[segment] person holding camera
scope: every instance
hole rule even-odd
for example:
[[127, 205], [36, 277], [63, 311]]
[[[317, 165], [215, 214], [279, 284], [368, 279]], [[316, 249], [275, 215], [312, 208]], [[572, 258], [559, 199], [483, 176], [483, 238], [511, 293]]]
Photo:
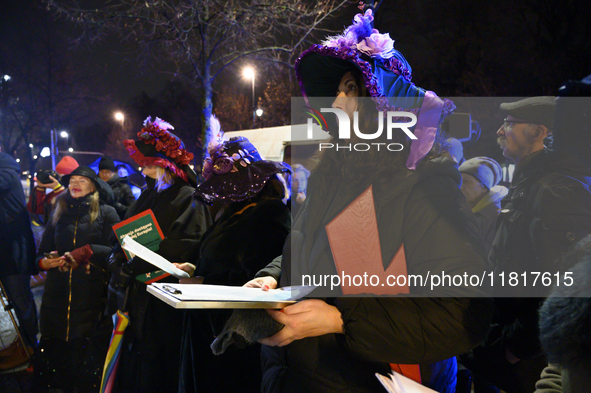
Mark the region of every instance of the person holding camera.
[[46, 224], [53, 208], [54, 198], [66, 190], [59, 181], [60, 177], [69, 174], [79, 166], [78, 162], [73, 158], [69, 156], [64, 156], [56, 166], [55, 171], [45, 170], [41, 170], [37, 172], [36, 181], [36, 186], [27, 203], [27, 210], [34, 215], [34, 220], [38, 223], [42, 225]]

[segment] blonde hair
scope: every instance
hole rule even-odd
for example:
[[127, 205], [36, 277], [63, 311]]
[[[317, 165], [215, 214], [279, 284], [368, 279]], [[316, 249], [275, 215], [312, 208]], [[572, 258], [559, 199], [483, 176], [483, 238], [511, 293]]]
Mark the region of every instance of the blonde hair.
[[[52, 214], [52, 223], [55, 227], [62, 215], [68, 208], [66, 200], [66, 196], [69, 195], [69, 190], [65, 191], [67, 192], [63, 192], [55, 198], [55, 209]], [[90, 222], [93, 223], [97, 219], [99, 212], [100, 205], [99, 200], [99, 193], [93, 181], [91, 181], [92, 186], [93, 190], [91, 191], [89, 199], [90, 203], [90, 207], [89, 211], [90, 217]]]
[[177, 176], [171, 171], [167, 168], [163, 168], [159, 166], [156, 169], [156, 183], [155, 188], [157, 192], [161, 192], [169, 188], [174, 182]]

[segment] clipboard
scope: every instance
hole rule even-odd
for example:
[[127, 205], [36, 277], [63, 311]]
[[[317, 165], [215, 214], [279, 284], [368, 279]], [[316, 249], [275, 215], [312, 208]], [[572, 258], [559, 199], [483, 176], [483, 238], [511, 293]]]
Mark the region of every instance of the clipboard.
[[248, 288], [237, 286], [211, 285], [205, 284], [176, 284], [154, 283], [147, 286], [147, 292], [175, 308], [184, 309], [197, 309], [201, 308], [218, 309], [280, 309], [294, 303], [310, 293], [317, 287], [313, 286], [301, 286], [287, 287], [263, 291], [259, 288]]
[[149, 293], [176, 309], [282, 309], [289, 305], [296, 303], [296, 300], [284, 301], [227, 301], [205, 300], [181, 300], [173, 294], [153, 285], [148, 285], [146, 288], [148, 293]]

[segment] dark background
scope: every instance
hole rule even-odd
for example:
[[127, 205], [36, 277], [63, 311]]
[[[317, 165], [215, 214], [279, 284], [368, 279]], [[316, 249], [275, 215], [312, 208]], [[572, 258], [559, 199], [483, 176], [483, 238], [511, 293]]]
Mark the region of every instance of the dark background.
[[[27, 102], [29, 124], [51, 112], [52, 123], [48, 127], [67, 130], [72, 136], [66, 141], [60, 140], [60, 147], [72, 146], [77, 150], [107, 152], [124, 160], [125, 154], [118, 142], [122, 136], [130, 137], [141, 128], [141, 121], [149, 115], [162, 117], [176, 126], [177, 133], [192, 146], [196, 146], [196, 136], [200, 131], [201, 98], [197, 87], [187, 85], [175, 76], [175, 66], [157, 53], [150, 57], [143, 56], [136, 42], [124, 42], [116, 35], [106, 35], [100, 41], [76, 43], [72, 39], [79, 37], [80, 30], [68, 21], [54, 18], [39, 0], [4, 1], [0, 3], [0, 74], [12, 75], [11, 81], [2, 83], [0, 127], [7, 102]], [[445, 97], [511, 97], [554, 94], [566, 79], [580, 79], [591, 72], [591, 26], [588, 22], [591, 6], [589, 1], [508, 0], [490, 1], [451, 0], [446, 2], [425, 0], [403, 1], [382, 1], [376, 16], [375, 27], [395, 39], [395, 48], [404, 54], [413, 68], [413, 83]], [[227, 70], [215, 83], [214, 108], [226, 130], [250, 128], [250, 85], [238, 74], [241, 64]], [[269, 72], [260, 64], [260, 71], [257, 77], [256, 95], [258, 99], [276, 102], [298, 93], [291, 70], [285, 66]], [[493, 135], [503, 119], [497, 108], [490, 108], [489, 112], [481, 115], [482, 135], [479, 141], [466, 149], [465, 156], [486, 155], [503, 161]], [[261, 118], [257, 126], [286, 125], [290, 120], [275, 107]], [[339, 30], [348, 25], [359, 10], [353, 4], [326, 26]], [[48, 132], [35, 132], [27, 143], [48, 144]], [[113, 115], [118, 109], [127, 115], [123, 125], [114, 120]], [[35, 97], [24, 98], [33, 90], [38, 91]], [[36, 167], [46, 166], [47, 162], [40, 160]]]

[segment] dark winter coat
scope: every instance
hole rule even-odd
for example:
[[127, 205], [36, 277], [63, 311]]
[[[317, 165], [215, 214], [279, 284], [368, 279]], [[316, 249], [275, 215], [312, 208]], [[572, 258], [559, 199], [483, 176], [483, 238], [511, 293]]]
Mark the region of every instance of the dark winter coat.
[[[179, 362], [182, 332], [182, 312], [171, 307], [160, 300], [147, 293], [145, 284], [133, 280], [129, 290], [128, 305], [130, 325], [126, 332], [119, 366], [118, 377], [115, 383], [119, 392], [152, 392], [175, 391], [178, 383]], [[152, 210], [164, 236], [156, 252], [171, 262], [183, 262], [197, 260], [199, 253], [200, 238], [212, 222], [209, 213], [204, 206], [194, 203], [192, 195], [195, 189], [187, 183], [178, 179], [166, 190], [159, 192], [155, 189], [155, 180], [146, 177], [147, 188], [130, 208], [126, 214], [127, 219], [148, 209]], [[131, 262], [134, 276], [158, 270], [155, 266], [138, 258], [133, 258]], [[178, 283], [178, 279], [171, 276], [165, 280]], [[163, 378], [163, 375], [172, 375], [172, 378]]]
[[113, 205], [121, 219], [125, 218], [126, 213], [129, 208], [136, 200], [133, 194], [130, 186], [127, 181], [127, 178], [121, 178], [115, 173], [107, 182], [111, 188], [113, 192], [114, 196], [114, 201]]
[[[491, 308], [481, 289], [472, 287], [444, 291], [432, 290], [428, 287], [410, 287], [411, 293], [428, 296], [458, 296], [457, 298], [357, 297], [328, 298], [327, 302], [336, 306], [342, 314], [345, 334], [331, 334], [297, 340], [283, 348], [263, 346], [263, 392], [377, 392], [383, 390], [374, 373], [388, 374], [391, 363], [420, 365], [422, 383], [439, 392], [454, 392], [456, 365], [454, 356], [470, 349], [481, 341], [490, 322]], [[372, 184], [373, 194], [383, 260], [386, 266], [400, 248], [404, 249], [408, 274], [461, 274], [465, 273], [481, 275], [485, 267], [482, 245], [471, 210], [459, 190], [460, 176], [455, 163], [430, 161], [423, 164], [415, 171], [400, 170], [389, 175], [385, 183], [373, 182], [359, 176], [357, 187], [347, 182], [324, 184], [311, 175], [308, 197], [294, 223], [284, 250], [280, 268], [277, 260], [258, 275], [271, 275], [280, 280], [281, 286], [297, 284], [303, 274], [336, 274], [325, 226]], [[327, 190], [324, 195], [318, 195], [316, 189]], [[330, 294], [326, 288], [319, 288], [320, 292]]]
[[20, 166], [12, 157], [0, 151], [0, 270], [0, 277], [19, 274], [32, 275], [37, 273], [35, 266], [35, 245], [29, 217], [25, 203], [25, 197], [19, 174]]
[[[522, 297], [528, 295], [546, 296], [551, 288], [538, 280], [536, 293], [532, 292], [533, 277], [529, 272], [563, 272], [572, 266], [565, 265], [559, 266], [554, 262], [574, 244], [591, 232], [591, 171], [574, 156], [559, 157], [547, 151], [543, 151], [517, 166], [509, 193], [502, 201], [497, 231], [490, 257], [497, 279], [499, 273], [505, 271], [505, 286], [495, 285], [495, 320], [502, 328], [502, 337], [489, 337], [490, 341], [502, 339], [502, 345], [508, 348], [518, 359], [526, 359], [541, 354], [537, 324], [540, 299]], [[526, 273], [529, 280], [526, 287], [520, 286], [512, 287], [507, 285], [509, 272]], [[521, 297], [517, 300], [506, 296]]]
[[40, 328], [42, 336], [68, 341], [72, 339], [86, 337], [95, 333], [98, 326], [104, 333], [110, 331], [110, 321], [102, 320], [103, 324], [99, 325], [101, 321], [107, 298], [108, 271], [106, 259], [111, 249], [109, 239], [112, 233], [112, 226], [120, 221], [113, 206], [101, 204], [98, 216], [94, 222], [90, 223], [90, 210], [89, 196], [75, 199], [68, 194], [63, 196], [68, 206], [55, 226], [50, 218], [46, 226], [39, 248], [37, 261], [41, 260], [45, 253], [56, 251], [60, 255], [88, 244], [92, 247], [93, 254], [90, 259], [90, 273], [86, 275], [86, 268], [81, 268], [60, 273], [58, 267], [48, 270], [42, 302], [40, 320]]
[[[231, 204], [227, 209], [202, 238], [200, 257], [196, 264], [195, 276], [203, 276], [205, 284], [240, 286], [254, 278], [256, 273], [281, 254], [283, 246], [291, 225], [291, 216], [288, 208], [280, 199], [267, 199], [256, 202], [251, 201]], [[200, 310], [189, 310], [185, 318], [180, 392], [223, 391], [259, 392], [261, 383], [260, 348], [258, 344], [243, 349], [230, 351], [219, 356], [214, 356], [209, 346], [221, 331], [231, 312], [227, 310], [204, 311]], [[227, 370], [232, 370], [232, 377], [228, 378]]]

